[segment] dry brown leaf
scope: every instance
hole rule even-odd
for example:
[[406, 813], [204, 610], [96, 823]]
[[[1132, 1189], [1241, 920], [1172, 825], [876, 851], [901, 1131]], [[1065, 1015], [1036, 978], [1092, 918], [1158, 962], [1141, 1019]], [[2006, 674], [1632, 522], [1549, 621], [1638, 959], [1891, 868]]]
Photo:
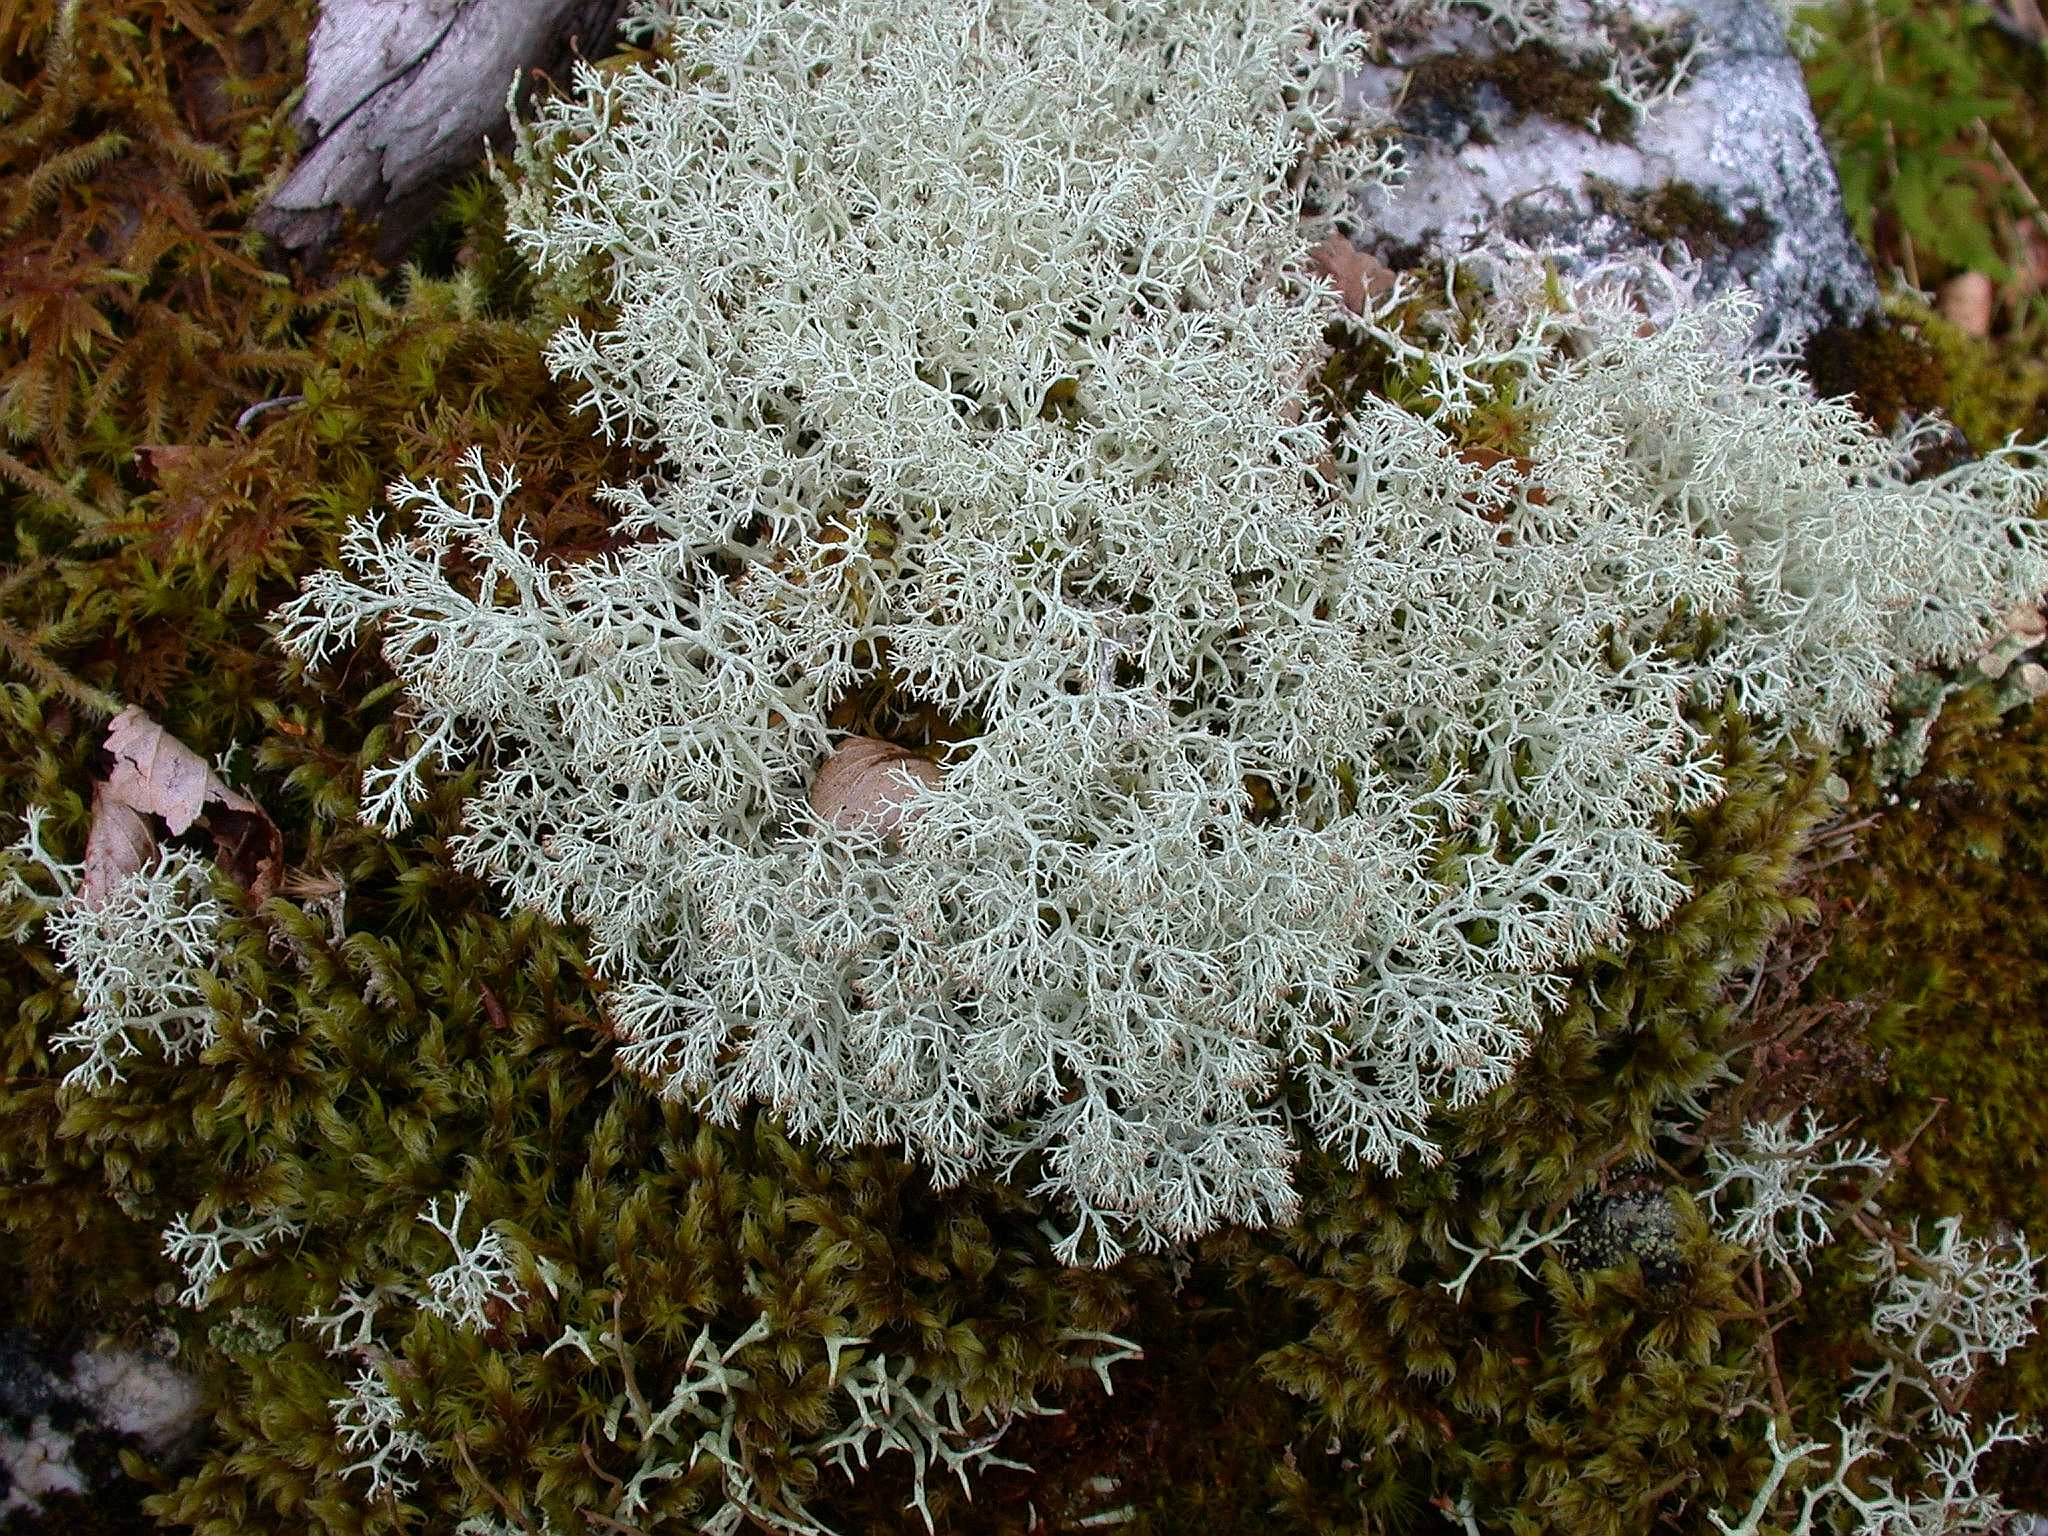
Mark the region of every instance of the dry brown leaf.
[[1335, 284], [1345, 305], [1355, 313], [1364, 313], [1368, 296], [1383, 297], [1394, 289], [1395, 277], [1394, 271], [1372, 253], [1361, 250], [1341, 234], [1333, 232], [1309, 252], [1313, 265]]
[[147, 843], [135, 862], [109, 876], [111, 881], [138, 868], [155, 848], [143, 815], [160, 816], [174, 837], [200, 824], [214, 840], [216, 862], [259, 901], [275, 891], [284, 872], [282, 834], [261, 807], [225, 784], [196, 753], [135, 706], [129, 706], [111, 723], [105, 743], [115, 762], [107, 781], [95, 790], [94, 819], [87, 846], [104, 839], [111, 871], [134, 852], [135, 830], [124, 823], [133, 817]]
[[88, 904], [98, 906], [121, 881], [143, 868], [156, 855], [157, 841], [144, 817], [132, 807], [110, 795], [106, 784], [96, 784], [84, 858], [83, 890]]
[[202, 821], [215, 839], [215, 859], [233, 879], [259, 901], [276, 892], [284, 871], [283, 843], [281, 832], [261, 808], [237, 795], [238, 805], [216, 805], [208, 811]]
[[106, 787], [111, 796], [136, 810], [162, 817], [173, 835], [183, 834], [199, 816], [211, 792], [232, 796], [203, 759], [132, 704], [112, 721], [104, 746], [116, 759]]
[[892, 834], [901, 829], [919, 784], [937, 787], [944, 779], [938, 765], [889, 741], [856, 735], [843, 742], [821, 765], [808, 793], [812, 810], [842, 830], [867, 825]]

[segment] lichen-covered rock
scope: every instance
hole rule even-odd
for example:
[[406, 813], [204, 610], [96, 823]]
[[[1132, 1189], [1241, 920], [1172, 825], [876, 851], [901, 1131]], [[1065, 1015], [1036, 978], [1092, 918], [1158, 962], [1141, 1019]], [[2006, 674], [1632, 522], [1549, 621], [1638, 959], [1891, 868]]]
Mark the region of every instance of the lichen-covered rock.
[[1384, 254], [1397, 263], [1456, 254], [1504, 238], [1552, 251], [1562, 268], [1681, 244], [1701, 263], [1707, 292], [1746, 284], [1761, 300], [1763, 325], [1802, 334], [1835, 319], [1858, 320], [1877, 305], [1876, 285], [1847, 225], [1835, 176], [1781, 23], [1766, 0], [1637, 0], [1619, 9], [1567, 3], [1543, 29], [1494, 20], [1477, 8], [1457, 9], [1426, 27], [1395, 28], [1387, 34], [1385, 60], [1353, 80], [1348, 98], [1362, 110], [1395, 110], [1404, 133], [1408, 175], [1399, 188], [1362, 188], [1363, 207]]
[[1682, 1273], [1683, 1255], [1677, 1209], [1666, 1192], [1652, 1180], [1638, 1177], [1620, 1180], [1610, 1189], [1583, 1197], [1574, 1207], [1575, 1222], [1564, 1248], [1573, 1267], [1586, 1270], [1609, 1268], [1636, 1260], [1650, 1284], [1670, 1284]]
[[190, 1451], [205, 1405], [196, 1380], [167, 1361], [107, 1342], [70, 1351], [22, 1326], [0, 1327], [0, 1525], [9, 1531], [83, 1529], [88, 1517], [114, 1529], [114, 1522], [131, 1519], [142, 1488], [121, 1475], [117, 1457], [123, 1448], [144, 1451], [170, 1464]]

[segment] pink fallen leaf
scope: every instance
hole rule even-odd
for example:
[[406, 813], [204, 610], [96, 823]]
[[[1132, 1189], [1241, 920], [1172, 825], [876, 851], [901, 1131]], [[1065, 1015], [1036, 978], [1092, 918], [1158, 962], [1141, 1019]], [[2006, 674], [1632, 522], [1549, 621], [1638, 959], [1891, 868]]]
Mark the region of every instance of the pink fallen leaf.
[[198, 817], [213, 790], [231, 795], [203, 759], [132, 704], [121, 712], [111, 724], [104, 746], [116, 759], [106, 787], [111, 796], [135, 810], [163, 817], [173, 835], [183, 834]]

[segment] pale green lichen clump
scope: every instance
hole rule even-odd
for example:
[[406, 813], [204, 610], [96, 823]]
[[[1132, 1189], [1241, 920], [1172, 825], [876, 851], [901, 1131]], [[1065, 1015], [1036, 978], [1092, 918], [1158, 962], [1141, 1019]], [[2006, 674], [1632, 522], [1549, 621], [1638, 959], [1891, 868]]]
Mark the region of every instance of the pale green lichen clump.
[[0, 856], [0, 899], [19, 903], [26, 925], [43, 919], [77, 993], [78, 1011], [71, 1023], [52, 1037], [51, 1046], [71, 1058], [61, 1082], [66, 1090], [91, 1093], [119, 1084], [134, 1059], [195, 1059], [217, 1036], [217, 1023], [205, 989], [223, 913], [210, 892], [207, 861], [185, 850], [169, 849], [142, 861], [141, 867], [109, 880], [104, 892], [90, 892], [87, 866], [61, 861], [43, 845], [44, 811], [31, 808], [23, 838]]
[[[286, 644], [316, 662], [372, 625], [416, 704], [417, 752], [366, 787], [366, 815], [399, 824], [429, 762], [486, 759], [457, 856], [516, 902], [586, 926], [629, 1065], [723, 1117], [759, 1100], [821, 1142], [899, 1141], [946, 1180], [986, 1166], [1025, 1170], [1081, 1218], [1061, 1252], [1090, 1260], [1289, 1214], [1298, 1138], [1383, 1165], [1430, 1149], [1426, 1117], [1504, 1082], [1578, 957], [1629, 922], [1655, 924], [1684, 895], [1662, 827], [1720, 792], [1713, 751], [1686, 709], [1731, 700], [1771, 733], [1880, 730], [1892, 681], [1914, 661], [1967, 655], [2006, 607], [2048, 586], [2036, 511], [2048, 474], [2016, 451], [1909, 484], [1900, 447], [1746, 348], [1754, 311], [1742, 296], [1698, 303], [1668, 272], [1607, 273], [1559, 297], [1532, 258], [1499, 265], [1479, 328], [1428, 343], [1382, 315], [1356, 322], [1434, 381], [1420, 413], [1373, 397], [1331, 422], [1308, 394], [1338, 304], [1308, 257], [1357, 183], [1394, 172], [1337, 100], [1354, 35], [1330, 13], [1276, 0], [998, 0], [947, 8], [912, 0], [714, 0], [656, 21], [669, 40], [657, 63], [578, 77], [580, 97], [544, 108], [512, 206], [514, 232], [545, 276], [595, 285], [604, 321], [565, 325], [550, 352], [610, 433], [660, 457], [660, 474], [612, 493], [629, 544], [602, 559], [551, 563], [513, 520], [510, 479], [474, 460], [460, 486], [399, 485], [393, 529], [371, 514], [284, 615]], [[837, 701], [881, 672], [961, 726], [900, 829], [833, 825], [806, 803]], [[1525, 465], [1460, 452], [1456, 421], [1509, 388], [1529, 426]]]

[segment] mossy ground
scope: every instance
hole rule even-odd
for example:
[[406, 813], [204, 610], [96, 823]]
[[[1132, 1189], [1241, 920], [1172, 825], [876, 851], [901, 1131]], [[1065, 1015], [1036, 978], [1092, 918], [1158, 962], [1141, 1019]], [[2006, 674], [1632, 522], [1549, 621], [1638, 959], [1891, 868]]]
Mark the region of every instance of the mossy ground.
[[[202, 1532], [449, 1530], [460, 1515], [613, 1508], [634, 1458], [602, 1429], [625, 1364], [547, 1350], [562, 1326], [622, 1328], [644, 1380], [668, 1380], [701, 1326], [729, 1339], [766, 1314], [774, 1332], [743, 1357], [759, 1382], [741, 1411], [762, 1488], [802, 1491], [844, 1531], [900, 1532], [908, 1481], [898, 1457], [854, 1485], [801, 1450], [834, 1409], [824, 1337], [855, 1333], [996, 1408], [1032, 1393], [1065, 1413], [1017, 1423], [1003, 1450], [1034, 1465], [933, 1497], [941, 1530], [1010, 1534], [1122, 1511], [1136, 1533], [1439, 1531], [1461, 1497], [1513, 1532], [1696, 1530], [1761, 1479], [1758, 1326], [1743, 1255], [1712, 1237], [1691, 1198], [1699, 1164], [1659, 1128], [1722, 1078], [1861, 1118], [1860, 1133], [1899, 1145], [1942, 1100], [1890, 1196], [1894, 1211], [2011, 1219], [2048, 1238], [2041, 997], [2048, 903], [2040, 811], [2048, 727], [1966, 692], [1944, 710], [1919, 779], [1890, 791], [1857, 762], [1803, 767], [1760, 756], [1724, 721], [1732, 794], [1679, 828], [1695, 896], [1666, 927], [1594, 962], [1514, 1085], [1439, 1126], [1446, 1162], [1395, 1177], [1306, 1162], [1300, 1223], [1094, 1274], [1053, 1264], [1043, 1209], [994, 1182], [941, 1193], [885, 1151], [827, 1155], [791, 1145], [766, 1118], [718, 1129], [619, 1076], [577, 937], [499, 907], [446, 856], [466, 779], [448, 779], [405, 837], [377, 838], [353, 819], [360, 773], [405, 733], [399, 700], [370, 645], [314, 683], [283, 663], [263, 618], [395, 476], [445, 474], [471, 443], [522, 470], [521, 513], [564, 560], [608, 547], [594, 488], [642, 467], [594, 435], [541, 365], [541, 303], [501, 235], [489, 186], [466, 186], [398, 273], [345, 244], [321, 277], [271, 269], [241, 231], [258, 190], [290, 151], [285, 112], [305, 48], [306, 6], [116, 0], [10, 11], [0, 63], [0, 171], [8, 238], [0, 367], [1, 639], [14, 674], [0, 697], [0, 808], [51, 807], [55, 840], [76, 851], [109, 709], [137, 701], [204, 754], [237, 749], [237, 776], [281, 823], [298, 883], [231, 916], [223, 1040], [198, 1067], [136, 1069], [120, 1092], [87, 1101], [60, 1094], [47, 1041], [70, 1005], [49, 950], [31, 941], [0, 964], [0, 1228], [10, 1317], [92, 1322], [145, 1344], [169, 1332], [217, 1405], [197, 1462], [154, 1474], [153, 1519]], [[331, 1429], [345, 1370], [293, 1326], [343, 1285], [431, 1262], [417, 1208], [457, 1188], [555, 1267], [557, 1293], [477, 1339], [422, 1317], [395, 1346], [439, 1468], [405, 1501], [367, 1499]], [[1912, 315], [1907, 340], [1857, 351], [1855, 389], [1875, 414], [1947, 401], [1974, 443], [2045, 427], [2038, 361]], [[300, 1241], [236, 1272], [200, 1313], [170, 1305], [158, 1236], [169, 1218], [284, 1195], [315, 1216]], [[1776, 1364], [1799, 1408], [1825, 1416], [1848, 1356], [1825, 1310], [1854, 1286], [1838, 1265], [1776, 1338]], [[1835, 1019], [1798, 1059], [1731, 985], [1777, 935], [1782, 1003]], [[1545, 1230], [1574, 1212], [1607, 1235], [1480, 1267], [1459, 1297], [1444, 1286], [1523, 1215]], [[1116, 1395], [1064, 1364], [1066, 1329], [1116, 1330], [1147, 1350], [1113, 1372]], [[1984, 1388], [1984, 1405], [2048, 1406], [2038, 1346]], [[645, 1529], [687, 1529], [709, 1469], [675, 1482]], [[1511, 452], [1519, 424], [1509, 400], [1474, 423], [1472, 451]], [[1407, 388], [1355, 355], [1332, 362], [1331, 388]], [[1829, 765], [1855, 782], [1846, 807], [1823, 793]], [[2014, 1497], [2040, 1486], [2010, 1457]]]

